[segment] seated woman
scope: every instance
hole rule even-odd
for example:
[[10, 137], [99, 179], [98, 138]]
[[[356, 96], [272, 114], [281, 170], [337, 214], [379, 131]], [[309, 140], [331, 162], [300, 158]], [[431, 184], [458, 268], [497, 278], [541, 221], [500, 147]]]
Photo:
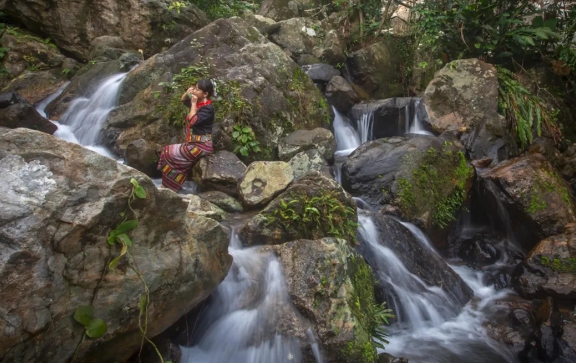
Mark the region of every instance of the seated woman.
[[186, 116], [186, 142], [181, 144], [166, 145], [162, 149], [160, 154], [158, 168], [162, 173], [162, 186], [178, 192], [182, 186], [194, 164], [202, 157], [213, 153], [212, 140], [211, 136], [215, 113], [210, 98], [214, 92], [212, 81], [204, 79], [197, 82], [195, 86], [188, 89], [182, 96], [182, 102], [189, 108], [189, 112]]

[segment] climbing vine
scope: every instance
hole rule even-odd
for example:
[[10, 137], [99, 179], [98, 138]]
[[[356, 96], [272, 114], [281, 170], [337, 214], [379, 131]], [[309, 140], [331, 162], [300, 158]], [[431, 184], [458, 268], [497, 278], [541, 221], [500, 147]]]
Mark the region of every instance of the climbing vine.
[[[85, 327], [85, 333], [77, 347], [72, 358], [71, 362], [73, 362], [79, 347], [84, 341], [86, 336], [96, 339], [104, 335], [107, 330], [107, 324], [103, 319], [94, 317], [93, 301], [99, 288], [100, 283], [108, 271], [114, 272], [116, 266], [123, 257], [127, 256], [127, 263], [129, 267], [138, 277], [142, 284], [144, 292], [140, 297], [139, 306], [138, 326], [142, 336], [140, 353], [146, 341], [153, 347], [159, 358], [161, 363], [173, 363], [164, 360], [156, 345], [147, 336], [149, 308], [150, 302], [150, 291], [137, 265], [135, 257], [130, 250], [134, 244], [132, 240], [129, 236], [129, 232], [138, 227], [138, 215], [131, 205], [137, 199], [145, 199], [147, 196], [145, 189], [140, 185], [136, 179], [132, 178], [130, 182], [132, 185], [131, 192], [128, 198], [126, 208], [120, 215], [124, 218], [122, 222], [109, 232], [107, 242], [112, 250], [116, 245], [122, 246], [120, 252], [112, 261], [108, 263], [108, 269], [104, 269], [100, 280], [96, 288], [92, 298], [91, 305], [83, 305], [78, 307], [74, 314], [74, 319]], [[130, 215], [133, 219], [128, 219]]]

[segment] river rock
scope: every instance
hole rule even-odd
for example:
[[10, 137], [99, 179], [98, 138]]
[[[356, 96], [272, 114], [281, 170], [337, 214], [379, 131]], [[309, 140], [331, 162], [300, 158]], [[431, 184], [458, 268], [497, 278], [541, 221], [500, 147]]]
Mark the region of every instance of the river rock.
[[328, 130], [324, 128], [317, 128], [313, 130], [298, 130], [293, 132], [285, 138], [281, 139], [278, 145], [278, 154], [280, 159], [286, 161], [290, 160], [296, 154], [306, 150], [316, 149], [320, 151], [325, 160], [333, 160], [333, 156], [336, 148], [336, 142], [333, 134]]
[[522, 264], [518, 265], [513, 276], [514, 287], [519, 294], [527, 298], [540, 298], [551, 296], [559, 300], [572, 300], [576, 298], [576, 224], [570, 223], [565, 228], [562, 234], [549, 237], [539, 242], [526, 257]]
[[503, 126], [505, 122], [498, 112], [498, 80], [496, 68], [492, 65], [477, 59], [467, 59], [451, 62], [436, 73], [435, 77], [429, 84], [424, 93], [424, 100], [432, 128], [435, 132], [440, 134], [445, 131], [455, 131], [460, 133], [460, 138], [473, 159], [492, 158], [495, 164], [516, 153], [513, 142]]
[[16, 93], [6, 93], [0, 95], [0, 124], [1, 127], [12, 128], [27, 128], [44, 132], [52, 135], [58, 128], [56, 125], [40, 115], [33, 105], [30, 104]]
[[356, 253], [345, 240], [330, 238], [318, 240], [300, 240], [286, 243], [275, 248], [283, 267], [290, 295], [293, 303], [300, 313], [311, 321], [319, 338], [327, 362], [366, 363], [374, 363], [377, 357], [371, 333], [377, 327], [370, 309], [375, 305], [374, 294], [374, 280], [370, 269], [361, 256]]
[[326, 87], [325, 92], [326, 97], [329, 103], [333, 106], [340, 112], [346, 115], [354, 105], [361, 100], [354, 89], [347, 80], [340, 76], [334, 76], [329, 82]]
[[461, 207], [466, 200], [473, 176], [473, 168], [467, 165], [464, 155], [455, 145], [444, 144], [442, 139], [431, 136], [416, 135], [410, 138], [385, 138], [365, 143], [352, 153], [342, 167], [342, 185], [348, 191], [374, 206], [381, 206], [389, 204], [399, 207], [404, 220], [415, 221], [423, 226], [436, 243], [445, 243], [445, 238], [439, 233], [448, 231], [448, 225], [455, 221]]
[[[0, 325], [0, 362], [63, 363], [70, 361], [77, 347], [76, 359], [83, 362], [124, 361], [140, 348], [142, 337], [138, 324], [140, 299], [144, 292], [141, 278], [146, 282], [150, 297], [147, 336], [151, 338], [164, 330], [209, 295], [225, 277], [232, 261], [227, 252], [228, 239], [225, 230], [213, 219], [202, 217], [192, 218], [186, 212], [187, 204], [180, 196], [166, 189], [156, 190], [152, 181], [142, 173], [82, 147], [36, 131], [18, 129], [0, 134], [1, 223], [0, 306], [3, 316]], [[109, 270], [108, 262], [120, 253], [120, 246], [110, 246], [107, 242], [108, 232], [128, 218], [135, 218], [126, 203], [132, 191], [131, 178], [138, 181], [146, 193], [146, 198], [133, 201], [130, 207], [138, 217], [138, 227], [128, 233], [134, 244], [129, 255], [122, 258], [114, 271]], [[98, 339], [83, 339], [85, 328], [73, 319], [74, 311], [82, 305], [93, 305], [95, 317], [103, 319], [108, 327], [106, 333]], [[128, 265], [128, 258], [136, 261], [140, 276]]]
[[294, 179], [293, 171], [288, 163], [282, 162], [254, 162], [248, 166], [242, 179], [240, 180], [238, 188], [241, 201], [246, 208], [251, 209], [265, 205], [285, 190]]
[[178, 10], [169, 8], [173, 3], [168, 0], [137, 1], [133, 0], [107, 0], [94, 3], [88, 0], [74, 1], [48, 0], [8, 0], [0, 3], [0, 9], [21, 22], [28, 28], [50, 37], [59, 48], [79, 59], [87, 59], [93, 41], [102, 36], [117, 36], [123, 40], [126, 48], [134, 50], [142, 49], [147, 56], [157, 53], [168, 43], [173, 43], [208, 23], [207, 16], [193, 4], [187, 3]]
[[297, 180], [301, 178], [311, 171], [315, 171], [324, 172], [326, 176], [331, 177], [330, 168], [327, 163], [322, 154], [319, 150], [315, 149], [304, 151], [297, 154], [288, 162], [292, 169], [294, 173], [294, 180]]
[[351, 110], [351, 115], [354, 119], [359, 120], [365, 117], [369, 119], [372, 139], [377, 139], [396, 136], [403, 136], [410, 132], [410, 128], [417, 122], [421, 124], [422, 131], [431, 132], [428, 116], [424, 105], [421, 98], [402, 97], [367, 102], [354, 105]]
[[189, 194], [183, 199], [188, 200], [188, 207], [186, 212], [191, 218], [204, 217], [213, 219], [218, 221], [222, 221], [226, 216], [226, 212], [214, 204], [198, 196], [191, 194]]
[[193, 169], [193, 180], [205, 189], [219, 190], [231, 196], [238, 197], [238, 186], [246, 171], [246, 166], [238, 158], [235, 154], [227, 151], [219, 151], [211, 155], [201, 158], [195, 165]]
[[142, 138], [131, 143], [126, 149], [124, 156], [125, 164], [134, 168], [142, 172], [151, 177], [159, 176], [160, 172], [157, 170], [158, 158], [157, 150], [159, 149], [159, 145], [152, 145]]
[[284, 20], [296, 17], [300, 15], [300, 9], [297, 1], [290, 0], [263, 0], [258, 10], [257, 14], [265, 17], [270, 18], [276, 21]]
[[236, 199], [232, 197], [225, 193], [218, 191], [210, 191], [199, 194], [202, 199], [206, 200], [222, 209], [223, 210], [230, 213], [242, 212], [244, 209], [241, 203]]
[[[363, 212], [364, 218], [370, 218], [378, 234], [378, 241], [372, 242], [390, 249], [410, 273], [416, 275], [429, 286], [437, 286], [444, 290], [450, 298], [453, 306], [464, 306], [473, 295], [472, 291], [462, 279], [448, 265], [438, 253], [433, 250], [431, 246], [427, 246], [417, 240], [414, 234], [392, 217], [373, 212]], [[380, 260], [370, 247], [371, 242], [366, 240], [367, 235], [359, 232], [360, 240], [359, 251], [370, 265], [380, 281], [386, 281], [380, 274], [385, 272], [389, 267]], [[383, 283], [378, 287], [385, 290], [379, 292], [383, 295], [391, 292], [391, 287]], [[444, 306], [439, 309], [446, 309], [445, 314], [452, 314], [450, 306]], [[401, 309], [402, 302], [400, 301], [396, 309]], [[393, 307], [396, 304], [388, 304]]]
[[351, 243], [355, 242], [357, 214], [355, 202], [333, 178], [329, 178], [318, 172], [312, 171], [300, 179], [292, 183], [289, 188], [275, 199], [258, 214], [246, 223], [239, 231], [239, 236], [246, 245], [279, 244], [298, 239], [318, 239], [326, 237], [337, 237], [346, 239]]
[[[503, 162], [491, 169], [479, 174], [480, 186], [480, 200], [485, 210], [501, 211], [502, 215], [498, 220], [497, 224], [502, 231], [510, 230], [517, 242], [523, 246], [526, 251], [530, 250], [536, 243], [545, 238], [561, 233], [565, 225], [576, 220], [573, 203], [565, 183], [547, 160], [541, 154], [531, 154]], [[504, 225], [509, 222], [509, 226]]]
[[309, 77], [315, 82], [328, 83], [333, 77], [340, 76], [340, 71], [328, 64], [318, 63], [320, 64], [315, 64], [305, 65], [301, 67]]
[[349, 55], [347, 60], [354, 83], [362, 88], [363, 91], [368, 94], [371, 99], [382, 99], [403, 96], [404, 94], [403, 77], [401, 67], [402, 59], [402, 55], [393, 51], [389, 45], [383, 42], [376, 42]]
[[[200, 78], [210, 78], [215, 81], [220, 98], [213, 98], [217, 122], [213, 131], [214, 149], [233, 151], [238, 145], [232, 137], [235, 125], [250, 127], [254, 133], [254, 139], [260, 143], [261, 152], [249, 154], [244, 160], [248, 162], [256, 160], [275, 160], [278, 140], [294, 130], [315, 128], [328, 123], [329, 111], [323, 97], [310, 78], [277, 46], [270, 42], [244, 20], [237, 17], [229, 19], [219, 19], [172, 46], [169, 50], [148, 59], [126, 77], [119, 95], [119, 105], [122, 110], [116, 116], [121, 118], [124, 125], [137, 125], [124, 127], [112, 126], [116, 115], [111, 115], [103, 134], [111, 134], [109, 145], [121, 141], [124, 146], [141, 137], [148, 127], [159, 129], [156, 123], [166, 124], [164, 107], [170, 104], [175, 113], [185, 112], [179, 100], [185, 87], [167, 95], [160, 83], [172, 81], [176, 75], [186, 74], [189, 84]], [[147, 132], [146, 140], [160, 144], [174, 143], [171, 134]], [[181, 135], [180, 128], [169, 127], [177, 132]]]

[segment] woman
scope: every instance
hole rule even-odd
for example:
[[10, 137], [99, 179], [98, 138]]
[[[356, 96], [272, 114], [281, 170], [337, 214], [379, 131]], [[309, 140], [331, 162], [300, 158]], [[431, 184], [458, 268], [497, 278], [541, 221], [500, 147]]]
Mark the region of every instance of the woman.
[[186, 117], [186, 142], [182, 144], [167, 145], [162, 148], [159, 160], [158, 168], [162, 173], [162, 186], [178, 192], [182, 186], [194, 164], [202, 157], [211, 154], [213, 151], [211, 134], [214, 120], [214, 109], [211, 103], [210, 97], [213, 96], [214, 90], [212, 82], [205, 79], [197, 82], [195, 86], [188, 89], [182, 96], [182, 102], [190, 109]]

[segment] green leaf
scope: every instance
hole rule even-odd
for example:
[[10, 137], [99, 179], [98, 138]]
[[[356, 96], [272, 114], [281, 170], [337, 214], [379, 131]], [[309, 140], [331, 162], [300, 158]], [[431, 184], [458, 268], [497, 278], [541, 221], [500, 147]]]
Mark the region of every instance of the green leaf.
[[240, 151], [241, 155], [246, 156], [248, 156], [249, 152], [248, 148], [245, 146], [244, 146], [240, 148]]
[[236, 131], [235, 130], [232, 134], [232, 138], [236, 139], [240, 136], [240, 132]]
[[260, 152], [261, 150], [262, 149], [258, 146], [256, 146], [251, 149], [255, 152]]
[[145, 199], [147, 195], [145, 189], [141, 186], [139, 186], [134, 188], [134, 195], [139, 198], [141, 199]]
[[251, 132], [251, 128], [246, 126], [247, 127], [243, 127], [242, 132], [245, 133], [249, 133]]
[[138, 181], [134, 178], [131, 178], [130, 182], [131, 182], [135, 189], [136, 188], [140, 185], [139, 184]]
[[123, 233], [123, 234], [118, 235], [117, 238], [118, 239], [124, 244], [128, 247], [132, 247], [133, 243], [129, 237], [128, 235]]
[[475, 48], [479, 49], [481, 46], [481, 44], [480, 43], [476, 43], [474, 44]]
[[107, 239], [108, 244], [113, 246], [115, 244], [117, 235], [117, 231], [116, 230], [111, 230]]
[[92, 338], [98, 338], [102, 336], [106, 333], [107, 329], [107, 326], [103, 319], [97, 318], [96, 318], [91, 320], [86, 328], [86, 335], [87, 335]]
[[234, 131], [235, 130], [240, 132], [242, 129], [243, 128], [239, 125], [235, 125], [234, 127]]
[[84, 326], [88, 326], [94, 314], [94, 310], [92, 306], [82, 305], [76, 309], [76, 310], [74, 314], [74, 319], [78, 322]]
[[248, 138], [246, 134], [243, 134], [241, 138], [241, 141], [244, 145], [248, 140]]
[[120, 259], [127, 253], [127, 245], [123, 243], [120, 255], [115, 258], [111, 261], [109, 265], [109, 269], [113, 272], [115, 268]]
[[137, 220], [129, 220], [121, 223], [115, 230], [115, 231], [117, 235], [121, 234], [126, 233], [134, 229], [138, 226], [138, 224]]

